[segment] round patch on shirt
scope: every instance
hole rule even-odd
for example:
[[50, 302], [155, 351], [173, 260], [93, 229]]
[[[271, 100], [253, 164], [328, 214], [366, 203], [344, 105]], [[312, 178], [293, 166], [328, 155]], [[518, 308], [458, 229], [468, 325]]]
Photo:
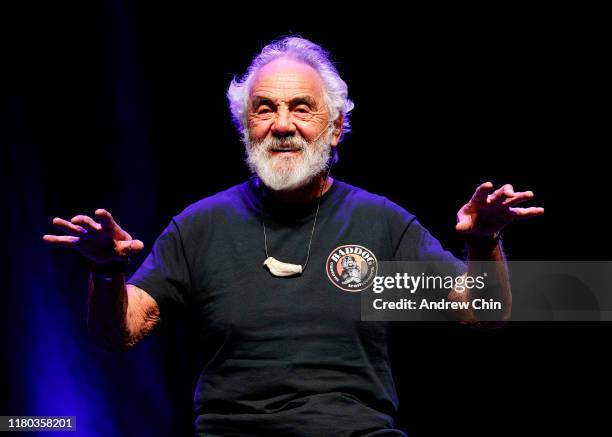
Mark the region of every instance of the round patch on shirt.
[[326, 268], [328, 277], [332, 283], [343, 290], [352, 292], [361, 291], [367, 288], [372, 284], [377, 272], [377, 260], [373, 253], [365, 247], [357, 245], [344, 245], [334, 249], [327, 259]]

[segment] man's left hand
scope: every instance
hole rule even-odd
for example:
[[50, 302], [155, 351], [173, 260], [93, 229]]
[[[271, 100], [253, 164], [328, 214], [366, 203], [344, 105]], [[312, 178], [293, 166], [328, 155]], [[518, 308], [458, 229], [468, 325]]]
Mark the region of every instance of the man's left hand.
[[496, 190], [491, 182], [485, 182], [478, 187], [469, 202], [458, 211], [456, 230], [463, 234], [480, 238], [496, 238], [501, 230], [515, 219], [520, 219], [538, 216], [544, 214], [544, 208], [538, 207], [515, 207], [521, 203], [530, 200], [534, 197], [533, 191], [515, 192], [511, 184], [507, 184]]

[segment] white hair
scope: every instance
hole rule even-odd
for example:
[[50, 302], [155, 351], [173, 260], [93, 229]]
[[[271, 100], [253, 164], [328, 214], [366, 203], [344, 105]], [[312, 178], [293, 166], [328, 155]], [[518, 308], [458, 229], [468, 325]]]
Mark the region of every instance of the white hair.
[[227, 95], [234, 124], [243, 137], [247, 128], [248, 99], [252, 82], [259, 69], [276, 59], [284, 57], [299, 61], [311, 66], [318, 72], [323, 82], [325, 102], [332, 121], [336, 120], [341, 114], [344, 118], [340, 140], [350, 129], [349, 114], [355, 105], [348, 97], [348, 88], [330, 59], [329, 53], [320, 46], [304, 38], [293, 36], [274, 41], [264, 47], [260, 53], [254, 58], [243, 77], [238, 80], [234, 77], [227, 91]]

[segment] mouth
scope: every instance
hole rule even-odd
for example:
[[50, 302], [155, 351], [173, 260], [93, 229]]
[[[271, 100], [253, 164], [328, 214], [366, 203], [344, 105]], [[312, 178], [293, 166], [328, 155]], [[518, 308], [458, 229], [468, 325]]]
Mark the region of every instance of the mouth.
[[270, 153], [274, 155], [290, 155], [288, 156], [300, 154], [301, 150], [300, 149], [296, 149], [294, 148], [290, 149], [286, 148], [272, 148], [274, 149], [270, 149]]

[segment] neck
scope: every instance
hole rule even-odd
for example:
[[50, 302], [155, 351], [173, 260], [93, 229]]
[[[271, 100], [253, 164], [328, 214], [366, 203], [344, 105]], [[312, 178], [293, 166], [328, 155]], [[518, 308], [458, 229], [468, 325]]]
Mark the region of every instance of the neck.
[[318, 198], [327, 192], [331, 187], [334, 181], [331, 177], [327, 176], [328, 172], [324, 172], [316, 177], [309, 183], [304, 186], [290, 190], [273, 190], [263, 184], [259, 178], [258, 183], [265, 189], [266, 193], [276, 200], [286, 203], [304, 203]]

